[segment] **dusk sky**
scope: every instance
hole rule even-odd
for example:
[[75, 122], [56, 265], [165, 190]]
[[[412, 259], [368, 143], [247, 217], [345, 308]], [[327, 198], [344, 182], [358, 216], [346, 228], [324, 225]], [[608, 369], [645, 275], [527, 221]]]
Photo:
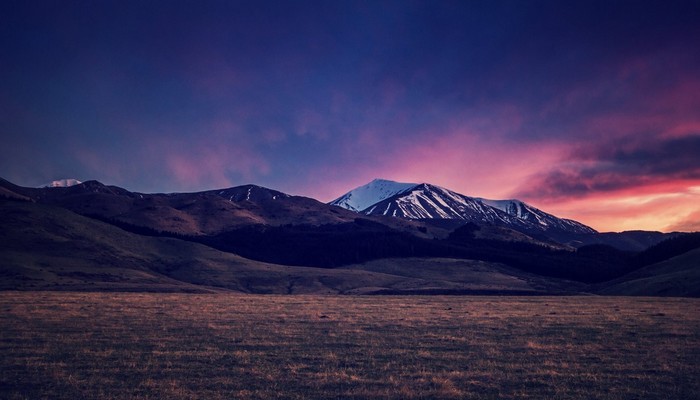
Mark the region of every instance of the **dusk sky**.
[[197, 191], [252, 183], [289, 193], [312, 197], [325, 202], [375, 178], [436, 184], [470, 196], [520, 199], [553, 214], [577, 220], [599, 230], [700, 230], [700, 1], [330, 1], [62, 1], [3, 0], [0, 7], [0, 176], [22, 186], [36, 186], [61, 178], [93, 179], [141, 192]]

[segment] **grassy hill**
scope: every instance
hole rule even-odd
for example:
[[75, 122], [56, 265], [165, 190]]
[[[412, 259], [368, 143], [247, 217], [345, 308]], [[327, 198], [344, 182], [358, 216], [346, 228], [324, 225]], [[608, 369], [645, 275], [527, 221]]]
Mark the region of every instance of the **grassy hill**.
[[166, 238], [149, 238], [131, 234], [113, 226], [83, 217], [65, 209], [39, 204], [9, 201], [0, 201], [0, 218], [3, 228], [0, 232], [0, 289], [114, 290], [183, 291], [207, 291], [212, 289], [198, 286], [169, 276], [178, 269], [187, 268], [195, 269], [218, 263], [225, 263], [233, 267], [243, 265], [248, 262], [233, 255], [220, 254], [205, 247]]
[[[21, 201], [1, 200], [0, 205], [0, 222], [3, 228], [0, 234], [0, 290], [152, 291], [202, 292], [233, 291], [256, 293], [369, 293], [386, 291], [399, 292], [491, 290], [514, 293], [524, 291], [559, 290], [559, 284], [534, 286], [526, 283], [525, 273], [496, 264], [463, 260], [393, 260], [394, 268], [383, 268], [381, 262], [354, 268], [328, 269], [276, 265], [251, 260], [202, 245], [173, 238], [141, 236], [100, 221], [82, 216], [60, 207]], [[469, 276], [479, 281], [470, 282]]]
[[[0, 290], [155, 291], [200, 292], [233, 291], [251, 293], [365, 293], [536, 294], [579, 293], [591, 290], [606, 294], [637, 295], [700, 296], [700, 249], [679, 255], [697, 241], [697, 235], [685, 234], [666, 241], [633, 258], [629, 254], [604, 246], [585, 246], [575, 252], [516, 233], [493, 227], [460, 227], [444, 240], [427, 240], [370, 220], [356, 219], [351, 222], [320, 225], [253, 226], [197, 240], [186, 236], [149, 234], [85, 216], [59, 206], [26, 200], [10, 186], [0, 197]], [[629, 262], [639, 260], [666, 260], [643, 268]], [[118, 190], [99, 185], [100, 190]]]
[[685, 296], [700, 297], [700, 247], [664, 261], [640, 269], [600, 286], [600, 293], [614, 295], [661, 296]]

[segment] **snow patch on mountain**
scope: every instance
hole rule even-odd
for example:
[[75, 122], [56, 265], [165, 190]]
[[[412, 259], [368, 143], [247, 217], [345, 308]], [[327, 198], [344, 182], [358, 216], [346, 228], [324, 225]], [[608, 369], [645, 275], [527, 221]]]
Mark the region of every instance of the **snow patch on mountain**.
[[330, 202], [329, 204], [342, 207], [352, 211], [360, 212], [381, 201], [388, 198], [407, 191], [418, 185], [414, 183], [404, 183], [381, 179], [376, 179], [365, 185], [361, 186], [354, 189], [342, 196]]
[[248, 185], [239, 186], [226, 189], [222, 189], [203, 192], [209, 194], [215, 194], [232, 202], [241, 202], [245, 201], [252, 202], [264, 202], [270, 200], [276, 200], [282, 198], [287, 198], [291, 197], [290, 195], [274, 190], [250, 184]]
[[50, 183], [41, 186], [41, 188], [62, 187], [69, 187], [81, 184], [82, 182], [76, 179], [68, 178], [69, 179], [65, 179], [55, 180]]

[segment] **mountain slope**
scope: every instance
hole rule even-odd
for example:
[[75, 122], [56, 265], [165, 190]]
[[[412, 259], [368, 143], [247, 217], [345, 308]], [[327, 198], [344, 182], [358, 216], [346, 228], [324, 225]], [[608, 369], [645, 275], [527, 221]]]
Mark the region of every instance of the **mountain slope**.
[[500, 210], [510, 215], [531, 223], [546, 230], [556, 230], [564, 232], [571, 232], [587, 234], [588, 233], [596, 233], [596, 231], [589, 227], [576, 221], [557, 217], [536, 208], [522, 201], [513, 199], [509, 200], [492, 200], [479, 198], [480, 202]]
[[386, 215], [414, 219], [460, 219], [473, 222], [485, 222], [490, 223], [501, 220], [507, 216], [475, 199], [464, 196], [440, 187], [428, 184], [420, 184], [375, 204], [362, 211], [368, 215]]
[[[460, 281], [451, 281], [443, 276], [414, 276], [361, 269], [323, 269], [277, 265], [249, 260], [236, 255], [215, 250], [204, 245], [171, 238], [141, 236], [55, 206], [15, 200], [0, 200], [0, 286], [0, 290], [36, 290], [190, 292], [236, 291], [252, 293], [370, 293], [388, 291], [395, 292], [422, 293], [428, 291], [442, 291], [467, 290], [474, 287]], [[512, 270], [513, 278], [509, 279], [500, 266], [497, 283], [495, 275], [484, 274], [481, 278], [481, 287], [489, 287], [488, 278], [494, 277], [493, 285], [502, 293], [514, 293], [524, 290], [545, 293], [551, 287], [558, 290], [558, 286], [524, 286], [517, 270]], [[478, 262], [480, 270], [488, 271], [492, 264]]]
[[0, 186], [0, 198], [3, 199], [7, 199], [23, 201], [33, 201], [29, 197], [19, 194], [13, 191], [8, 188]]
[[700, 297], [700, 248], [699, 248], [658, 263], [640, 269], [599, 286], [599, 293], [607, 295], [650, 296], [681, 296]]
[[298, 267], [288, 267], [252, 261], [229, 253], [221, 252], [199, 244], [170, 238], [143, 237], [55, 206], [24, 202], [1, 200], [0, 205], [0, 222], [4, 228], [0, 231], [0, 290], [15, 290], [182, 291], [193, 292], [229, 290], [258, 293], [336, 293], [369, 285], [390, 288], [398, 281], [411, 285], [405, 278], [361, 271], [337, 271]]
[[353, 212], [333, 207], [309, 198], [291, 195], [253, 185], [246, 185], [232, 188], [191, 193], [153, 194], [137, 193], [114, 186], [108, 186], [96, 181], [89, 181], [69, 187], [25, 188], [4, 181], [1, 188], [41, 203], [59, 206], [83, 215], [94, 216], [107, 221], [116, 221], [159, 231], [190, 235], [202, 235], [215, 234], [228, 230], [251, 225], [261, 225], [280, 226], [290, 224], [310, 224], [315, 225], [351, 222], [358, 216]]
[[622, 232], [607, 232], [592, 234], [566, 233], [560, 232], [557, 237], [558, 241], [572, 246], [578, 248], [583, 246], [601, 244], [609, 245], [624, 251], [640, 252], [665, 240], [678, 236], [679, 232], [666, 233], [651, 231], [624, 231]]
[[166, 270], [182, 266], [204, 265], [225, 260], [232, 264], [241, 263], [242, 259], [227, 255], [217, 255], [203, 246], [162, 238], [145, 238], [125, 232], [113, 226], [78, 215], [62, 208], [34, 203], [11, 201], [0, 201], [0, 218], [3, 228], [0, 232], [0, 288], [5, 289], [38, 290], [87, 290], [210, 291], [210, 288], [202, 287], [175, 279], [165, 274]]
[[[634, 269], [629, 265], [630, 254], [601, 246], [585, 246], [578, 250], [552, 241], [553, 217], [524, 203], [511, 200], [497, 202], [467, 197], [433, 185], [421, 184], [383, 200], [391, 210], [433, 217], [424, 219], [397, 218], [387, 215], [358, 216], [356, 212], [253, 185], [194, 193], [142, 194], [92, 181], [69, 187], [45, 188], [24, 188], [0, 179], [0, 197], [4, 203], [27, 208], [13, 213], [1, 208], [0, 262], [9, 286], [27, 288], [36, 283], [57, 281], [60, 287], [86, 288], [96, 282], [110, 290], [131, 290], [142, 285], [161, 290], [184, 290], [181, 285], [200, 285], [243, 291], [286, 293], [306, 291], [339, 293], [373, 291], [367, 287], [381, 287], [385, 290], [427, 287], [466, 290], [465, 282], [447, 281], [430, 272], [424, 277], [391, 274], [356, 276], [345, 270], [341, 276], [331, 268], [391, 258], [406, 260], [409, 270], [418, 257], [476, 260], [489, 264], [498, 263], [519, 271], [595, 284], [620, 277]], [[535, 230], [531, 221], [547, 224], [550, 230]], [[44, 277], [46, 265], [54, 271]], [[440, 229], [449, 234], [435, 235]], [[330, 268], [324, 270], [299, 266]], [[570, 234], [577, 238], [587, 234]]]

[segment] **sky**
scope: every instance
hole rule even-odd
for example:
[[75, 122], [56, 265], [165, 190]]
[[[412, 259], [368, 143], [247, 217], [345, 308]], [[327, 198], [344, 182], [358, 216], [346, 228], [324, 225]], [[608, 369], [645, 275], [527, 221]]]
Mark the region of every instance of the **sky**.
[[62, 178], [92, 179], [138, 192], [189, 192], [251, 183], [327, 202], [375, 178], [436, 184], [469, 196], [498, 199], [518, 198], [555, 215], [575, 219], [601, 231], [644, 230], [700, 231], [700, 1], [617, 1], [613, 0], [525, 1], [340, 1], [153, 1], [62, 1], [4, 0], [0, 6], [0, 176], [22, 186], [37, 186]]

